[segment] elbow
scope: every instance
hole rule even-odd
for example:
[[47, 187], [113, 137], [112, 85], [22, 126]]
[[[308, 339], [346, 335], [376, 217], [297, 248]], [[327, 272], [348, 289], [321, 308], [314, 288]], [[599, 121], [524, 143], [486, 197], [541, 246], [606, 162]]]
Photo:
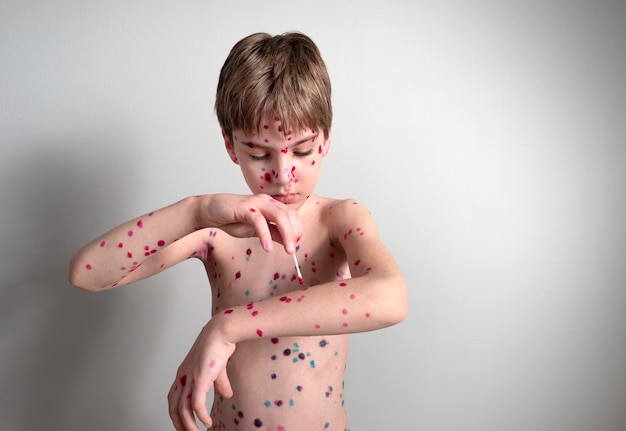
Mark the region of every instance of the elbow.
[[408, 311], [408, 306], [406, 298], [404, 301], [398, 301], [393, 305], [388, 317], [389, 326], [393, 326], [402, 322], [406, 319]]
[[73, 258], [69, 265], [68, 278], [69, 282], [72, 286], [85, 291], [90, 292], [95, 292], [97, 291], [94, 286], [89, 284], [82, 275], [80, 269]]
[[73, 287], [89, 292], [95, 292], [95, 289], [94, 289], [83, 282], [79, 276], [74, 272], [70, 270], [68, 280], [69, 278], [69, 282]]
[[392, 326], [400, 323], [406, 319], [408, 312], [408, 290], [405, 281], [402, 279], [394, 283], [394, 288], [388, 293], [385, 306], [386, 313], [385, 320], [386, 326]]

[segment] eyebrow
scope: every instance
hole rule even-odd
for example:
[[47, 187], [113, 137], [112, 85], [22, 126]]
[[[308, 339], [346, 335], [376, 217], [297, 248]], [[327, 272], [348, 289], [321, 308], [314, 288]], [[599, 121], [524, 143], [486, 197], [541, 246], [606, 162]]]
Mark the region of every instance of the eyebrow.
[[[290, 147], [295, 147], [302, 144], [306, 142], [314, 139], [318, 137], [320, 133], [316, 133], [312, 135], [307, 137], [306, 137], [294, 142], [287, 145], [288, 149]], [[241, 141], [241, 144], [245, 145], [249, 147], [255, 147], [263, 149], [270, 149], [270, 146], [251, 141]]]

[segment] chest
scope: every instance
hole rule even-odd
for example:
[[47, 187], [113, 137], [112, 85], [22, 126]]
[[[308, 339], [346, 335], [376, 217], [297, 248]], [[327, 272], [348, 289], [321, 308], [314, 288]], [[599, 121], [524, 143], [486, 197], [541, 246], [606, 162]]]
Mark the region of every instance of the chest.
[[274, 250], [268, 253], [261, 248], [257, 238], [243, 239], [229, 237], [222, 232], [218, 232], [214, 248], [204, 262], [212, 290], [214, 310], [253, 302], [338, 279], [351, 278], [345, 255], [341, 247], [329, 240], [327, 235], [320, 235], [302, 240], [296, 255], [305, 284], [300, 286], [293, 256], [286, 253], [279, 244], [275, 244]]

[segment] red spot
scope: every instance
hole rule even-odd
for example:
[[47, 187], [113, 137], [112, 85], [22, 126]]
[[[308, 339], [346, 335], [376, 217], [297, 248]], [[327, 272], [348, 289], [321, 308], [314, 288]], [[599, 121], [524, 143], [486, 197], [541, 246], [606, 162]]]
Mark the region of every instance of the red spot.
[[100, 246], [100, 247], [104, 247], [106, 243], [105, 241], [101, 241]]
[[347, 326], [348, 328], [348, 323], [346, 322], [345, 321], [342, 325], [342, 327], [346, 328]]
[[277, 338], [272, 338], [271, 341], [272, 344], [277, 344], [279, 343], [279, 339]]
[[277, 271], [274, 275], [274, 280], [278, 280], [280, 277], [280, 275]]
[[257, 328], [256, 333], [259, 337], [262, 337], [263, 333], [264, 332], [260, 329], [258, 329]]
[[347, 283], [343, 282], [342, 281], [339, 285], [343, 287], [347, 286]]
[[85, 268], [88, 270], [91, 270], [92, 269], [92, 265], [90, 264], [86, 264]]
[[130, 238], [133, 234], [133, 231], [131, 230], [130, 229], [127, 233], [127, 234]]
[[239, 270], [235, 275], [235, 276], [237, 279], [241, 277], [241, 273]]
[[272, 179], [270, 174], [269, 173], [265, 173], [264, 178], [265, 181], [269, 183], [272, 183]]
[[140, 221], [137, 221], [137, 227], [139, 228], [143, 228], [143, 224], [142, 220], [138, 220]]
[[351, 294], [350, 297], [350, 299], [354, 300], [355, 299], [355, 295], [353, 294]]
[[181, 376], [179, 380], [183, 387], [185, 386], [187, 380], [187, 376], [186, 375], [182, 375], [184, 376]]
[[267, 130], [268, 128], [269, 130], [269, 124], [268, 126], [267, 124], [262, 127]]
[[360, 264], [360, 260], [356, 260], [354, 263], [355, 266], [358, 266]]
[[315, 329], [320, 329], [321, 328], [319, 324], [316, 324], [314, 325]]
[[213, 360], [211, 360], [209, 364], [210, 369], [211, 368], [214, 368], [215, 366], [215, 361]]
[[147, 245], [145, 245], [144, 248], [144, 250], [148, 251], [149, 249], [150, 251], [150, 247]]
[[281, 153], [286, 154], [288, 152], [288, 148], [286, 147], [283, 149], [281, 149]]
[[300, 285], [304, 285], [304, 281], [303, 277], [298, 277], [299, 283]]
[[121, 243], [118, 243], [118, 248], [122, 248], [123, 247], [123, 243], [119, 242]]
[[159, 240], [157, 244], [158, 244], [159, 247], [163, 247], [165, 245], [165, 241], [163, 240]]
[[255, 317], [260, 313], [256, 310], [251, 313], [253, 317]]
[[256, 209], [252, 208], [250, 208], [249, 211], [254, 213], [255, 211], [256, 213]]
[[128, 258], [132, 258], [133, 256], [131, 252], [128, 252], [127, 255]]
[[319, 145], [318, 150], [318, 154], [322, 154], [323, 148], [322, 150], [322, 145]]
[[348, 314], [348, 310], [347, 309], [343, 309], [342, 312], [345, 316], [346, 315]]
[[370, 318], [370, 313], [366, 313], [365, 316], [366, 318]]
[[233, 309], [228, 309], [224, 311], [224, 314], [231, 314], [233, 311]]

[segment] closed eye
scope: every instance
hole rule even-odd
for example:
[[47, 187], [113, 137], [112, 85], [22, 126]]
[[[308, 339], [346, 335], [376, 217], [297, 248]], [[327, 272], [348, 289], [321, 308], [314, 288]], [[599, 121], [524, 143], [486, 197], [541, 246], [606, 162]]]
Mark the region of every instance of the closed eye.
[[309, 149], [309, 150], [302, 152], [294, 152], [294, 154], [296, 157], [303, 158], [308, 156], [312, 154], [313, 150], [314, 149]]

